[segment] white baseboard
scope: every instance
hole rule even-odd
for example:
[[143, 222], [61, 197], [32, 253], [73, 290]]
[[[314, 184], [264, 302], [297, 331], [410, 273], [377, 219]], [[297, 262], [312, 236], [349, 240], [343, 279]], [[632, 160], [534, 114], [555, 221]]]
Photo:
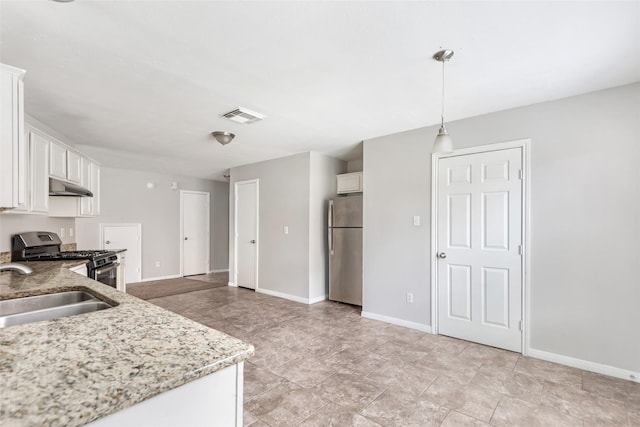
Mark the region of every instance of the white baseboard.
[[228, 286], [233, 287], [237, 287], [237, 285], [233, 282], [229, 281], [228, 284]]
[[324, 301], [328, 299], [328, 295], [326, 295], [322, 296], [313, 298], [310, 298], [308, 304], [313, 304]]
[[254, 290], [259, 293], [263, 293], [269, 295], [297, 302], [305, 304], [311, 304], [310, 299], [296, 296], [285, 293], [269, 290], [262, 288], [258, 288]]
[[425, 324], [414, 322], [392, 317], [386, 316], [364, 311], [362, 311], [361, 316], [369, 319], [376, 320], [396, 325], [418, 330], [424, 332], [431, 333], [432, 331], [431, 326]]
[[213, 269], [215, 270], [210, 270], [209, 273], [216, 273], [229, 272], [229, 269]]
[[614, 377], [640, 383], [640, 372], [635, 372], [611, 366], [571, 357], [530, 348], [528, 352], [527, 356], [572, 367]]
[[173, 279], [177, 278], [181, 278], [182, 276], [178, 274], [178, 275], [161, 276], [157, 277], [147, 278], [141, 279], [140, 283], [141, 282], [144, 282], [162, 280]]

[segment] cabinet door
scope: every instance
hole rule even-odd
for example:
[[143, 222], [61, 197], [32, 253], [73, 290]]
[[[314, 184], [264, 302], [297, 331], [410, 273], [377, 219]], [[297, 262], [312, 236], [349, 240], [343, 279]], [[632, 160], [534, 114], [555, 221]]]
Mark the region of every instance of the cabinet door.
[[67, 172], [66, 177], [69, 181], [80, 184], [81, 182], [81, 156], [74, 152], [68, 150], [66, 151], [67, 161]]
[[4, 208], [14, 208], [26, 202], [26, 171], [24, 170], [26, 153], [24, 134], [23, 78], [25, 71], [2, 64], [0, 64], [0, 211]]
[[49, 203], [49, 141], [34, 133], [30, 133], [30, 185], [31, 189], [30, 200], [30, 210], [33, 212], [44, 213], [48, 213]]
[[93, 197], [91, 201], [92, 206], [91, 211], [92, 216], [98, 216], [100, 213], [100, 168], [96, 163], [91, 163], [90, 167], [91, 175], [91, 185], [90, 189], [93, 193]]
[[13, 213], [23, 213], [29, 211], [29, 188], [30, 184], [29, 175], [30, 171], [29, 160], [29, 132], [25, 132], [23, 141], [25, 142], [18, 147], [18, 162], [19, 178], [18, 185], [26, 189], [24, 196], [23, 198], [19, 193], [18, 201], [18, 205], [13, 209], [8, 212]]
[[356, 172], [354, 173], [343, 174], [337, 176], [337, 192], [338, 194], [358, 192], [362, 192], [363, 190], [362, 180], [363, 176], [362, 172]]
[[[93, 192], [92, 183], [91, 169], [92, 164], [90, 160], [83, 157], [81, 160], [81, 185], [87, 188]], [[80, 197], [80, 216], [92, 216], [92, 206], [93, 198], [89, 197]]]
[[50, 176], [62, 179], [67, 179], [67, 158], [66, 156], [67, 150], [63, 147], [51, 141], [50, 146]]

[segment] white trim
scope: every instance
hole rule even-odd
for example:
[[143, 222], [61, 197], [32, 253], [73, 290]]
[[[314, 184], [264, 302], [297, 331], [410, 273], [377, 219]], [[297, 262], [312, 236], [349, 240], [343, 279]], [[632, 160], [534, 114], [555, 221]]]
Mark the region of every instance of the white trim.
[[145, 282], [161, 280], [173, 279], [177, 278], [181, 278], [182, 276], [178, 274], [179, 275], [173, 275], [154, 277], [141, 279], [138, 283]]
[[207, 210], [206, 233], [207, 238], [206, 253], [206, 262], [205, 271], [208, 271], [210, 267], [210, 247], [211, 243], [210, 230], [210, 193], [208, 192], [185, 190], [180, 190], [180, 212], [179, 219], [180, 239], [179, 243], [180, 263], [179, 262], [180, 270], [180, 276], [184, 276], [184, 222], [183, 224], [184, 216], [184, 195], [188, 193], [189, 194], [205, 195], [206, 197]]
[[238, 226], [237, 215], [238, 211], [237, 207], [238, 201], [238, 184], [242, 185], [246, 184], [255, 183], [256, 208], [256, 235], [255, 264], [255, 276], [254, 280], [255, 284], [255, 291], [258, 291], [259, 274], [258, 276], [259, 264], [259, 247], [260, 243], [259, 222], [259, 179], [251, 179], [249, 180], [238, 181], [234, 182], [234, 246], [233, 269], [234, 274], [233, 279], [237, 282], [238, 269], [237, 271], [238, 257]]
[[640, 383], [640, 372], [636, 372], [615, 367], [609, 365], [601, 364], [585, 360], [573, 358], [571, 357], [535, 349], [529, 347], [529, 356], [535, 358], [564, 365], [592, 372]]
[[316, 298], [310, 298], [308, 304], [313, 304], [324, 301], [328, 299], [328, 295], [323, 295], [325, 296], [314, 297]]
[[256, 288], [254, 292], [262, 293], [268, 295], [285, 299], [309, 305], [311, 303], [309, 299], [289, 294], [276, 291], [269, 290], [261, 288]]
[[521, 148], [522, 162], [522, 237], [522, 246], [524, 250], [524, 254], [521, 259], [522, 300], [521, 304], [522, 330], [522, 354], [529, 355], [530, 347], [530, 288], [529, 284], [530, 276], [530, 227], [531, 221], [530, 192], [530, 139], [517, 140], [458, 149], [451, 153], [446, 154], [438, 153], [432, 153], [431, 200], [431, 288], [431, 328], [433, 334], [438, 334], [438, 312], [437, 271], [437, 219], [438, 181], [438, 161], [443, 158], [517, 148]]
[[[99, 223], [99, 244], [101, 249], [105, 249], [104, 246], [104, 227], [136, 227], [138, 235], [137, 245], [138, 259], [136, 260], [137, 264], [137, 270], [140, 280], [139, 282], [145, 281], [142, 278], [143, 271], [142, 270], [142, 223]], [[129, 258], [131, 253], [132, 252], [128, 251], [127, 256], [127, 263], [131, 262], [131, 258]], [[131, 281], [130, 283], [139, 283]], [[127, 249], [125, 248], [117, 248], [120, 249]]]
[[235, 282], [233, 282], [229, 281], [228, 284], [229, 287], [238, 287]]
[[211, 270], [206, 274], [217, 273], [227, 272], [229, 271], [228, 267], [227, 269], [217, 269]]
[[362, 311], [361, 314], [362, 317], [383, 322], [405, 327], [417, 330], [428, 333], [432, 333], [432, 330], [431, 326], [424, 324], [405, 320], [388, 316]]
[[244, 408], [243, 403], [244, 389], [243, 385], [244, 381], [244, 362], [242, 361], [236, 365], [236, 427], [243, 426], [243, 418]]

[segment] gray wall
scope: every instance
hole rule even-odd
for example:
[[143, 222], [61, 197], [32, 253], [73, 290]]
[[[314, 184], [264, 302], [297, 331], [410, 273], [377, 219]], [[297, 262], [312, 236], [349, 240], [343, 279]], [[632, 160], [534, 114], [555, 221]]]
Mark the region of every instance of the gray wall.
[[[235, 217], [234, 188], [235, 182], [259, 178], [259, 234], [258, 238], [259, 276], [257, 287], [302, 298], [308, 298], [309, 280], [309, 173], [310, 152], [296, 155], [232, 168], [230, 172], [230, 230], [229, 248], [230, 282], [236, 282], [233, 273], [235, 243], [232, 237], [235, 227]], [[289, 235], [284, 235], [283, 226], [289, 226]]]
[[[640, 341], [638, 337], [640, 289], [637, 276], [640, 254], [637, 244], [640, 233], [640, 198], [638, 194], [640, 147], [640, 83], [453, 122], [446, 124], [457, 148], [531, 138], [531, 348], [631, 371], [640, 371]], [[434, 126], [365, 141], [364, 152], [365, 187], [364, 200], [364, 311], [428, 325], [430, 321], [429, 246], [431, 165], [430, 150], [438, 127]], [[422, 215], [422, 227], [412, 227], [412, 215]], [[404, 298], [406, 292], [414, 292], [415, 302], [407, 305]]]
[[[228, 269], [228, 183], [193, 178], [170, 176], [161, 174], [108, 168], [101, 168], [101, 215], [96, 218], [77, 218], [76, 223], [78, 248], [97, 248], [99, 244], [99, 223], [142, 223], [142, 279], [179, 275], [180, 270], [179, 256], [180, 252], [180, 190], [204, 191], [210, 193], [210, 228], [211, 234], [210, 265], [212, 270]], [[169, 187], [172, 181], [178, 181], [178, 190], [173, 190]], [[147, 189], [147, 183], [153, 183], [155, 188]], [[160, 267], [156, 267], [156, 261], [160, 261]]]
[[[234, 255], [234, 242], [232, 237], [235, 225], [234, 186], [235, 182], [259, 178], [259, 288], [303, 299], [324, 296], [326, 287], [326, 272], [323, 260], [324, 236], [324, 205], [331, 194], [335, 194], [335, 173], [347, 170], [345, 162], [317, 154], [308, 152], [273, 160], [231, 168], [229, 241], [230, 281], [235, 282], [233, 275]], [[289, 226], [289, 235], [284, 235], [283, 226]]]
[[[27, 231], [45, 231], [54, 232], [62, 236], [61, 229], [64, 228], [64, 237], [61, 238], [64, 244], [76, 242], [75, 223], [75, 219], [71, 218], [50, 218], [42, 215], [26, 214], [14, 214], [5, 212], [0, 214], [0, 252], [6, 252], [11, 250], [11, 236], [14, 234]], [[74, 231], [74, 236], [70, 236], [70, 229]]]
[[346, 163], [340, 160], [315, 153], [311, 153], [310, 160], [310, 192], [309, 201], [310, 211], [309, 274], [310, 279], [309, 288], [309, 296], [310, 300], [323, 299], [328, 295], [328, 273], [327, 244], [327, 214], [328, 200], [336, 196], [336, 175], [344, 173], [346, 169]]

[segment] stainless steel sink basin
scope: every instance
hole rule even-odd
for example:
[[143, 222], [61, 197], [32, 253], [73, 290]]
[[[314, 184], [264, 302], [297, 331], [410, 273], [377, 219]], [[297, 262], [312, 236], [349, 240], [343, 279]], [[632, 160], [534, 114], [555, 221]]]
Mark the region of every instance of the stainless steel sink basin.
[[67, 291], [63, 292], [27, 297], [19, 298], [0, 301], [0, 327], [3, 327], [52, 319], [97, 311], [113, 307], [112, 305], [101, 300], [89, 293], [84, 291]]

